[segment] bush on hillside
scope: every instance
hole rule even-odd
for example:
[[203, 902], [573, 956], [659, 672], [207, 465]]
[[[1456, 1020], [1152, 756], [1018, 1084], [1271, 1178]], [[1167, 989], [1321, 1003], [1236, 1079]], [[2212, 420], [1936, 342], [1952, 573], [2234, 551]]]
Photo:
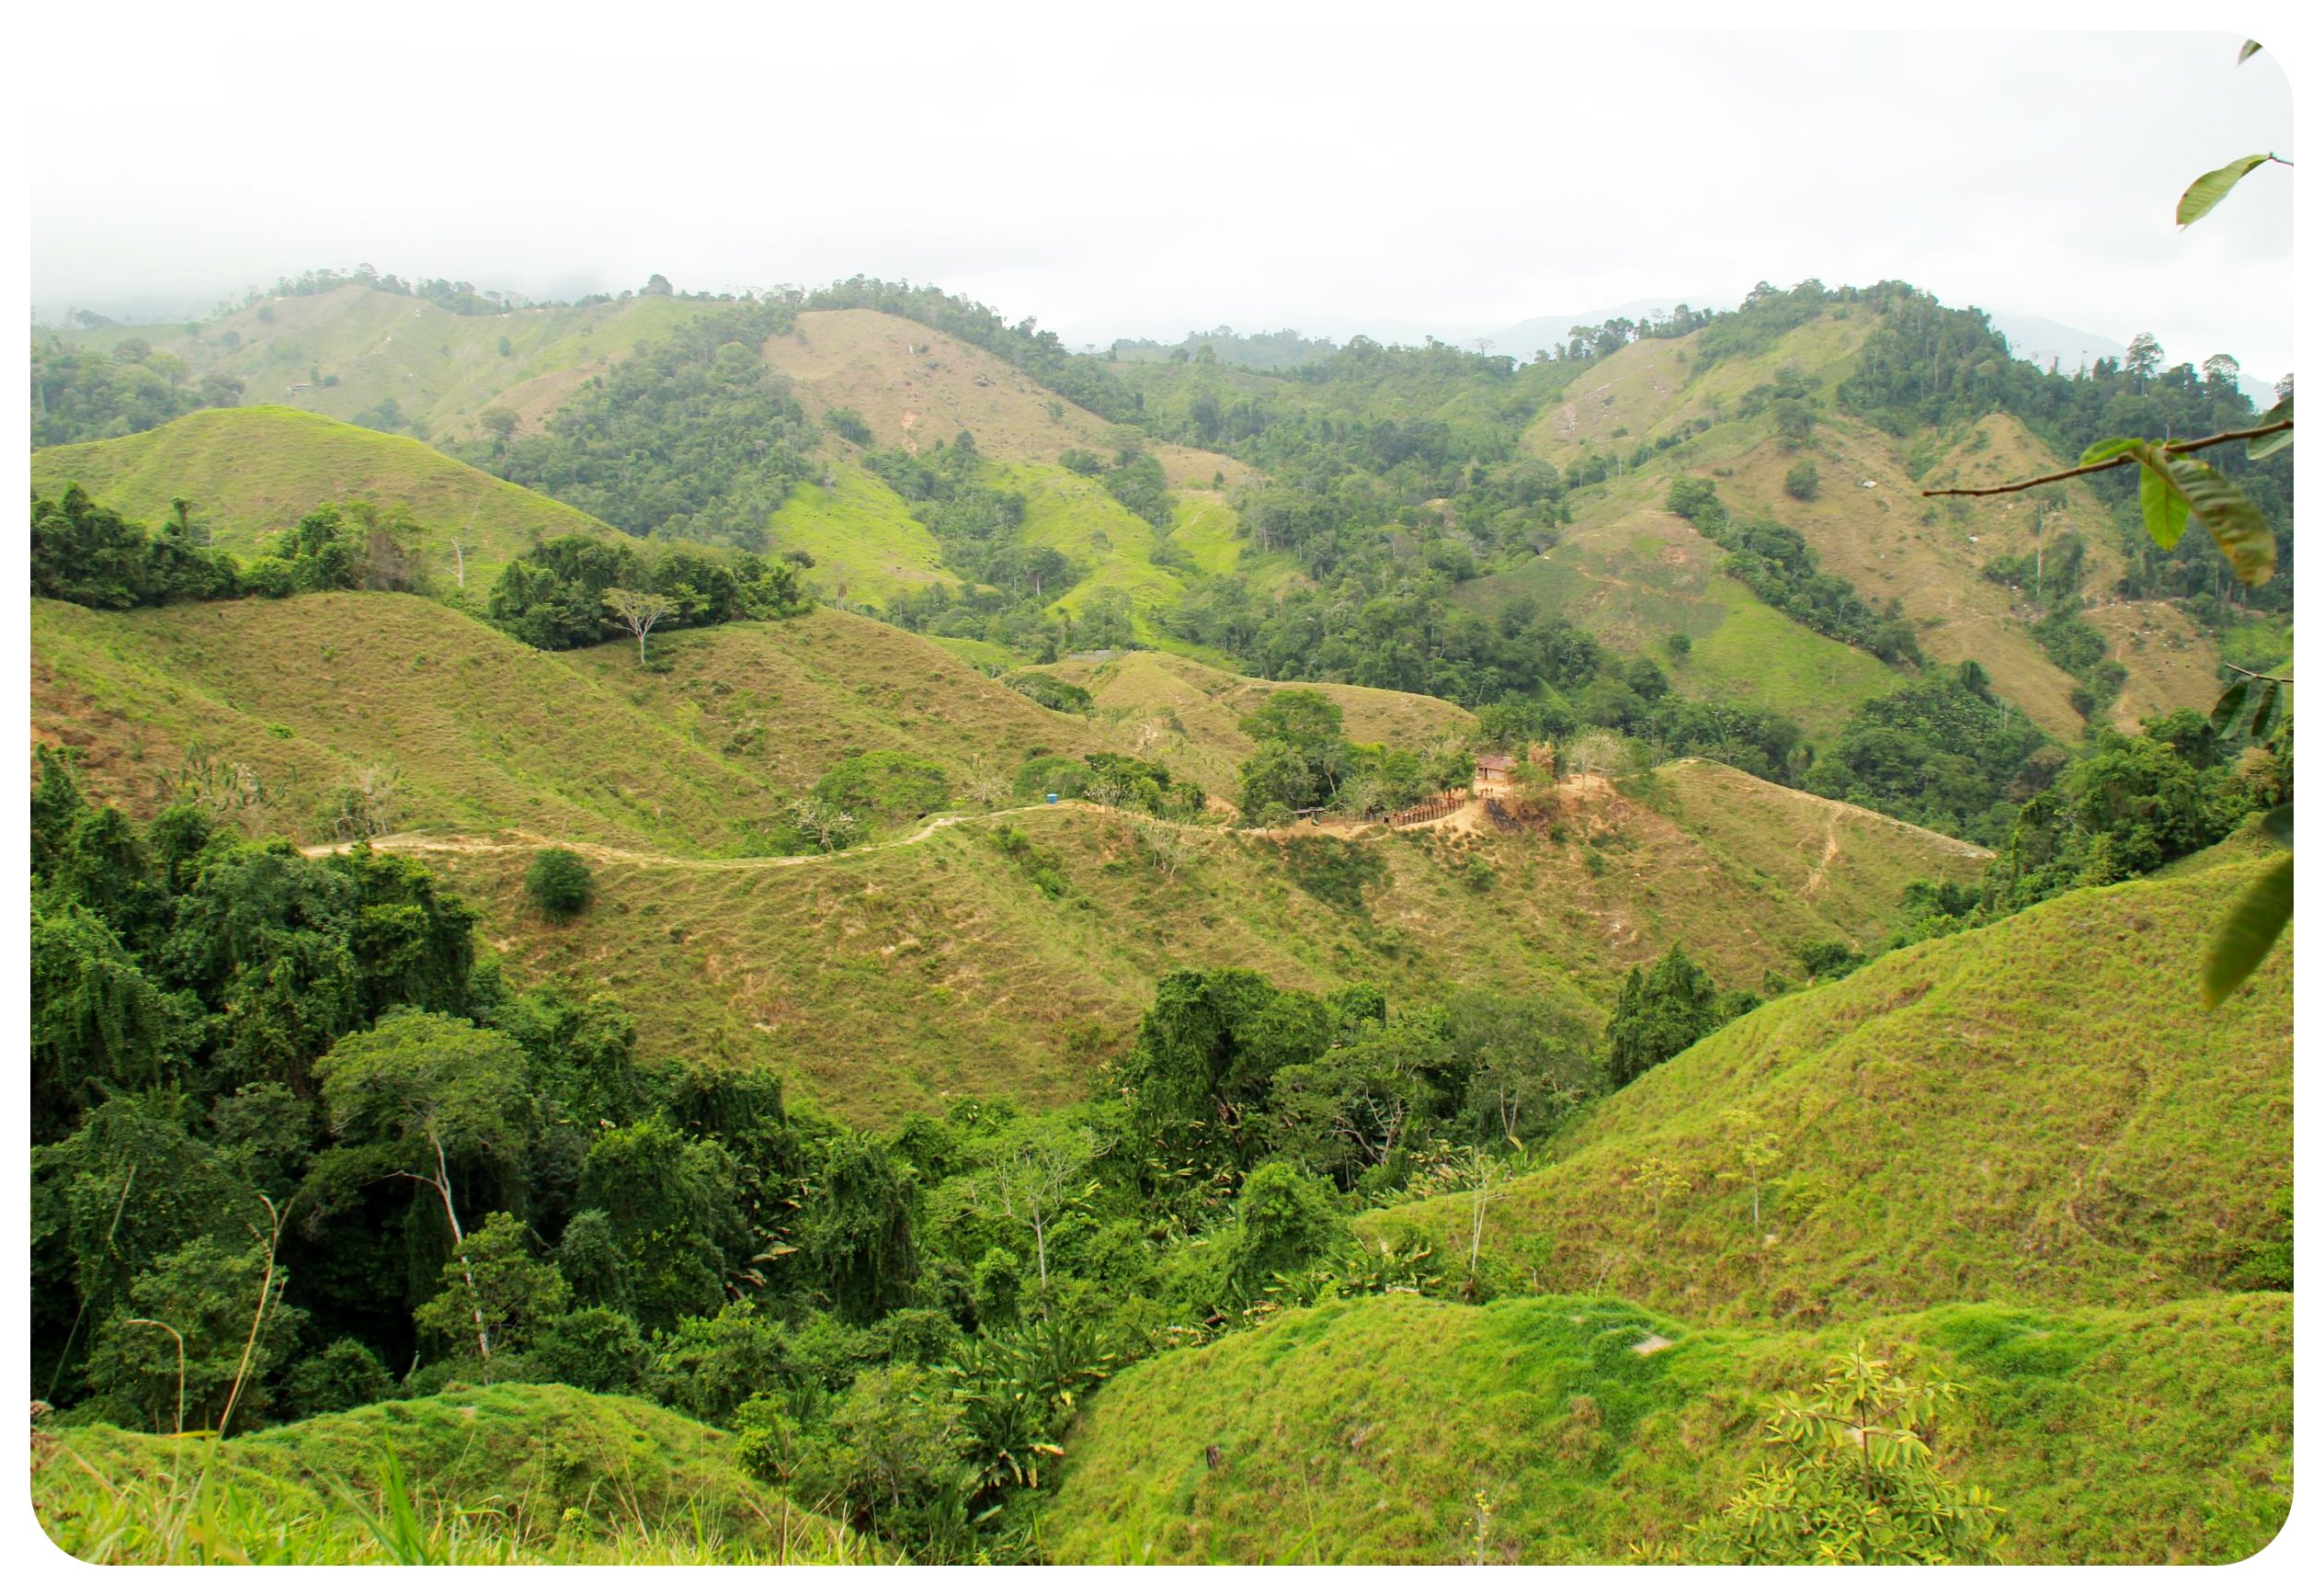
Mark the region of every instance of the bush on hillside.
[[813, 797], [847, 813], [860, 822], [873, 819], [890, 824], [921, 817], [944, 805], [950, 795], [949, 781], [941, 768], [928, 760], [902, 753], [881, 750], [855, 756], [832, 768], [815, 784]]
[[1819, 473], [1812, 462], [1799, 462], [1786, 473], [1783, 483], [1784, 492], [1795, 500], [1808, 501], [1819, 496]]
[[1088, 714], [1093, 707], [1092, 696], [1082, 687], [1040, 672], [1021, 671], [1003, 677], [1003, 684], [1046, 708], [1066, 713]]
[[525, 883], [529, 898], [541, 912], [558, 919], [569, 918], [586, 909], [593, 895], [593, 872], [581, 857], [568, 849], [553, 848], [540, 851], [528, 872]]

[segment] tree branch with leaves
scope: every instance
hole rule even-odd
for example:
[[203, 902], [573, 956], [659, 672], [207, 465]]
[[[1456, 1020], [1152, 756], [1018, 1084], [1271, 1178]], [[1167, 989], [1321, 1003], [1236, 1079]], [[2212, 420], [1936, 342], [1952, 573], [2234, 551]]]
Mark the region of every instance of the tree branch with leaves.
[[[2186, 440], [2115, 437], [2091, 444], [2071, 469], [1985, 487], [1925, 489], [1920, 496], [1983, 496], [2018, 493], [2070, 478], [2135, 465], [2142, 519], [2150, 540], [2167, 552], [2175, 547], [2192, 521], [2204, 530], [2243, 586], [2257, 587], [2273, 578], [2276, 564], [2275, 532], [2253, 499], [2216, 468], [2190, 455], [2240, 440], [2250, 460], [2261, 461], [2292, 446], [2295, 396], [2287, 388], [2256, 426]], [[2250, 978], [2290, 922], [2293, 900], [2292, 807], [2288, 800], [2267, 814], [2261, 830], [2284, 847], [2283, 855], [2240, 894], [2215, 931], [2201, 975], [2204, 1006], [2214, 1009]], [[2255, 742], [2266, 737], [2289, 678], [2237, 670], [2241, 678], [2227, 687], [2210, 714], [2213, 734], [2226, 736], [2250, 710], [2250, 735]], [[2182, 194], [2174, 217], [2182, 229], [2208, 215], [2247, 176], [2268, 165], [2293, 165], [2272, 153], [2240, 157], [2197, 177]], [[2239, 66], [2262, 47], [2246, 40], [2238, 55]]]

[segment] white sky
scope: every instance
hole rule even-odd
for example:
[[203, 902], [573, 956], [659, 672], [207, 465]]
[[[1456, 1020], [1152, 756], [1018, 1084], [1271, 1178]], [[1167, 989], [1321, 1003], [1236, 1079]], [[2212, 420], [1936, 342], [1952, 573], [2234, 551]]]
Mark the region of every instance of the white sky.
[[2292, 171], [2268, 167], [2185, 234], [2170, 219], [2184, 182], [2235, 155], [2271, 149], [2293, 159], [2291, 90], [2273, 51], [2235, 68], [2236, 34], [1405, 34], [1316, 25], [1269, 33], [1240, 6], [1223, 23], [1168, 34], [1109, 31], [1071, 11], [1021, 20], [959, 6], [929, 25], [886, 6], [818, 34], [764, 6], [723, 17], [680, 3], [625, 8], [600, 25], [575, 6], [336, 7], [205, 16], [190, 6], [131, 13], [96, 51], [85, 12], [34, 25], [51, 69], [17, 74], [33, 112], [31, 297], [38, 307], [197, 306], [310, 266], [356, 264], [544, 295], [633, 286], [657, 269], [686, 289], [817, 283], [858, 271], [940, 284], [1086, 342], [1231, 325], [1454, 337], [1656, 293], [1731, 302], [1756, 281], [1911, 279], [1950, 302], [2038, 314], [2116, 338], [2152, 329], [2174, 361], [2229, 351], [2262, 383], [2292, 367]]

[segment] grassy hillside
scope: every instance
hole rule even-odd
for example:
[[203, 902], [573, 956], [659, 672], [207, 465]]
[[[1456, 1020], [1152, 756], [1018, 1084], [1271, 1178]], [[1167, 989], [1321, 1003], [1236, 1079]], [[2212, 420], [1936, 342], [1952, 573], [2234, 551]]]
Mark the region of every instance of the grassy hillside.
[[[32, 1434], [32, 1499], [42, 1528], [62, 1549], [88, 1562], [392, 1563], [857, 1562], [867, 1549], [830, 1522], [799, 1510], [742, 1472], [727, 1435], [642, 1400], [592, 1395], [560, 1385], [495, 1385], [353, 1409], [238, 1437], [217, 1446], [95, 1426]], [[385, 1459], [394, 1457], [415, 1515], [407, 1528], [393, 1516]]]
[[275, 297], [186, 334], [182, 326], [109, 329], [74, 336], [101, 348], [134, 334], [186, 361], [195, 376], [216, 370], [245, 382], [245, 398], [253, 405], [284, 405], [347, 420], [393, 398], [404, 415], [447, 437], [473, 434], [478, 413], [495, 403], [507, 403], [533, 427], [575, 388], [624, 356], [640, 341], [655, 339], [719, 307], [716, 302], [641, 295], [598, 304], [556, 306], [483, 315], [459, 315], [425, 300], [348, 284], [322, 294]]
[[[1594, 1014], [1626, 967], [1681, 940], [1731, 985], [1798, 970], [1804, 943], [1878, 939], [1908, 879], [1975, 874], [1977, 850], [1700, 762], [1682, 763], [1625, 794], [1588, 781], [1570, 784], [1552, 822], [1510, 834], [1441, 832], [1284, 841], [1165, 826], [1068, 806], [937, 830], [917, 843], [803, 861], [752, 861], [787, 801], [851, 753], [907, 749], [947, 771], [955, 806], [974, 815], [979, 778], [1007, 787], [1028, 755], [1122, 750], [1161, 758], [1202, 782], [1229, 781], [1242, 751], [1233, 721], [1270, 689], [1187, 662], [1146, 654], [1065, 669], [1098, 690], [1101, 712], [1087, 720], [1042, 709], [932, 642], [840, 611], [678, 634], [655, 645], [664, 671], [640, 672], [627, 645], [541, 655], [449, 609], [401, 594], [334, 594], [102, 615], [51, 601], [34, 604], [34, 735], [79, 748], [91, 791], [148, 815], [176, 792], [191, 758], [248, 765], [265, 787], [251, 825], [326, 843], [337, 793], [370, 766], [393, 772], [402, 831], [439, 834], [429, 858], [484, 906], [489, 940], [525, 973], [608, 986], [635, 1011], [649, 1054], [723, 1053], [771, 1062], [848, 1116], [886, 1123], [951, 1090], [1013, 1091], [1054, 1102], [1087, 1090], [1086, 1066], [1130, 1031], [1160, 975], [1178, 964], [1247, 964], [1307, 987], [1368, 976], [1418, 1002], [1449, 983], [1487, 982]], [[571, 843], [598, 858], [598, 908], [565, 927], [547, 924], [524, 903], [520, 879], [537, 847]], [[1460, 731], [1467, 717], [1436, 700], [1335, 686], [1354, 736], [1409, 747]], [[1023, 828], [1034, 854], [1004, 854], [986, 835], [1001, 822]]]
[[1977, 1304], [1802, 1333], [1701, 1330], [1605, 1297], [1528, 1297], [1470, 1307], [1404, 1294], [1336, 1302], [1136, 1367], [1101, 1389], [1069, 1441], [1062, 1490], [1045, 1522], [1049, 1554], [1059, 1561], [1593, 1563], [1627, 1560], [1634, 1543], [1668, 1538], [1721, 1504], [1759, 1462], [1758, 1419], [1767, 1397], [1816, 1378], [1824, 1359], [1864, 1338], [1875, 1351], [1941, 1370], [1966, 1386], [1965, 1419], [1938, 1437], [1943, 1467], [1990, 1490], [2009, 1514], [1999, 1558], [2011, 1563], [2235, 1562], [2265, 1545], [2284, 1521], [2290, 1492], [2292, 1298], [2273, 1294], [2206, 1298], [2136, 1310], [2028, 1308]]
[[[1060, 398], [999, 358], [919, 323], [872, 310], [806, 311], [798, 317], [796, 332], [769, 339], [763, 351], [769, 364], [791, 379], [801, 400], [818, 417], [826, 407], [852, 409], [860, 416], [881, 447], [917, 449], [949, 441], [963, 428], [975, 436], [980, 451], [995, 460], [1053, 463], [1066, 448], [1104, 449], [1111, 426], [1100, 417]], [[1229, 486], [1256, 479], [1251, 468], [1223, 455], [1166, 443], [1154, 448], [1174, 491], [1208, 490], [1221, 473]]]
[[481, 598], [500, 567], [539, 538], [580, 533], [618, 541], [623, 535], [579, 510], [457, 462], [423, 443], [273, 405], [197, 411], [145, 434], [38, 450], [30, 458], [34, 491], [53, 496], [75, 481], [100, 502], [148, 525], [158, 525], [177, 496], [192, 500], [221, 546], [246, 556], [322, 503], [360, 499], [407, 507], [429, 533], [425, 549], [436, 578], [447, 588], [457, 587], [459, 569], [451, 545], [456, 538], [465, 550], [465, 590]]
[[[1095, 483], [1057, 467], [1063, 451], [1083, 448], [1111, 458], [1110, 423], [1059, 397], [997, 357], [913, 321], [869, 310], [803, 312], [793, 333], [772, 336], [763, 348], [768, 362], [788, 378], [813, 417], [833, 409], [855, 411], [880, 447], [919, 450], [971, 432], [981, 453], [999, 466], [994, 485], [1027, 496], [1023, 542], [1057, 549], [1091, 571], [1083, 583], [1055, 598], [1055, 608], [1075, 610], [1107, 589], [1123, 595], [1139, 610], [1141, 640], [1166, 645], [1142, 616], [1149, 607], [1176, 599], [1184, 581], [1177, 571], [1155, 563], [1156, 533]], [[854, 598], [877, 602], [901, 587], [946, 576], [925, 530], [897, 525], [902, 502], [868, 488], [846, 459], [849, 446], [834, 442], [836, 492], [803, 491], [778, 515], [774, 534], [829, 562]], [[1181, 444], [1151, 444], [1179, 506], [1175, 528], [1198, 567], [1213, 571], [1232, 570], [1242, 552], [1225, 489], [1259, 480], [1242, 462]]]
[[[1989, 1296], [2031, 1303], [2147, 1305], [2217, 1288], [2276, 1225], [2273, 1211], [2290, 1183], [2292, 958], [2288, 942], [2216, 1013], [2201, 1009], [2193, 988], [2197, 952], [2224, 904], [2258, 866], [2240, 862], [2212, 872], [2070, 894], [1990, 927], [1891, 953], [1847, 978], [1789, 996], [1736, 1021], [1594, 1107], [1551, 1150], [1551, 1167], [1512, 1181], [1487, 1210], [1486, 1243], [1517, 1280], [1543, 1292], [1608, 1288], [1666, 1312], [1721, 1322], [1848, 1317]], [[1468, 1243], [1472, 1204], [1454, 1197], [1369, 1216], [1367, 1226]], [[1755, 1115], [1783, 1144], [1763, 1181], [1760, 1226], [1731, 1110]], [[1659, 1195], [1649, 1159], [1674, 1172]]]
[[2220, 650], [2179, 607], [2164, 601], [2122, 601], [2085, 610], [2084, 618], [2108, 637], [2109, 656], [2124, 664], [2128, 678], [2112, 710], [2112, 724], [2125, 732], [2135, 731], [2139, 724], [2187, 707], [2207, 712], [2221, 691]]
[[940, 580], [957, 583], [963, 579], [947, 569], [934, 534], [910, 514], [908, 504], [883, 482], [850, 461], [836, 460], [826, 464], [822, 480], [796, 485], [769, 527], [769, 549], [806, 551], [816, 562], [807, 576], [811, 585], [834, 599], [858, 605], [882, 605], [901, 591]]
[[[693, 864], [605, 856], [598, 866], [598, 906], [569, 925], [548, 924], [524, 903], [528, 847], [424, 855], [485, 909], [485, 934], [526, 976], [608, 988], [636, 1016], [644, 1052], [756, 1059], [778, 1067], [807, 1095], [850, 1120], [884, 1124], [957, 1092], [1006, 1093], [1045, 1104], [1075, 1100], [1092, 1089], [1092, 1067], [1127, 1040], [1162, 975], [1181, 965], [1244, 965], [1311, 990], [1361, 977], [1382, 983], [1399, 1002], [1432, 1002], [1451, 985], [1474, 984], [1576, 1011], [1594, 1027], [1622, 973], [1681, 940], [1728, 983], [1754, 986], [1771, 969], [1796, 978], [1805, 942], [1877, 938], [1905, 878], [1973, 875], [1980, 861], [1960, 845], [1875, 819], [1840, 823], [1844, 848], [1824, 863], [1834, 805], [1771, 788], [1718, 766], [1673, 767], [1658, 794], [1671, 815], [1587, 781], [1575, 785], [1557, 832], [1409, 834], [1294, 840], [1157, 826], [1070, 804], [967, 822], [911, 843], [803, 861]], [[1791, 839], [1752, 855], [1734, 836], [1759, 830]], [[1030, 845], [1012, 854], [993, 840], [1004, 824]], [[1158, 858], [1147, 838], [1179, 838], [1174, 858]]]
[[[1793, 717], [1813, 738], [1830, 735], [1860, 703], [1901, 686], [1904, 677], [1869, 654], [1814, 633], [1770, 607], [1739, 583], [1719, 573], [1725, 553], [1680, 518], [1661, 509], [1661, 492], [1633, 480], [1619, 486], [1545, 555], [1504, 573], [1462, 584], [1460, 600], [1493, 617], [1517, 598], [1531, 598], [1545, 613], [1565, 616], [1619, 651], [1652, 655], [1681, 690], [1690, 694], [1770, 708]], [[1684, 661], [1671, 661], [1664, 644], [1676, 633], [1685, 633], [1692, 645]]]
[[822, 610], [798, 621], [729, 626], [656, 640], [667, 674], [641, 672], [627, 644], [563, 655], [540, 653], [459, 612], [409, 595], [336, 593], [106, 614], [35, 600], [32, 669], [35, 736], [80, 747], [92, 792], [145, 814], [167, 800], [192, 753], [250, 765], [268, 791], [265, 824], [302, 838], [328, 838], [325, 811], [355, 773], [376, 763], [394, 770], [405, 827], [527, 832], [684, 855], [747, 849], [783, 802], [851, 751], [908, 747], [963, 780], [981, 762], [1010, 773], [1033, 747], [1074, 754], [1101, 746], [1082, 720], [1042, 709], [925, 640], [859, 617]]
[[[2036, 536], [2033, 504], [2014, 498], [1926, 500], [1920, 488], [2010, 481], [2062, 464], [2018, 419], [1997, 413], [1944, 432], [1898, 439], [1829, 407], [1830, 390], [1848, 375], [1874, 316], [1863, 307], [1843, 307], [1783, 334], [1760, 352], [1706, 360], [1700, 334], [1633, 343], [1587, 371], [1528, 428], [1527, 449], [1563, 466], [1599, 452], [1620, 455], [1696, 426], [1703, 429], [1579, 498], [1575, 524], [1544, 565], [1478, 586], [1494, 602], [1517, 590], [1570, 605], [1608, 640], [1634, 649], [1683, 628], [1698, 645], [1688, 670], [1708, 690], [1762, 701], [1793, 714], [1813, 732], [1824, 707], [1794, 656], [1838, 647], [1778, 617], [1715, 576], [1722, 553], [1660, 508], [1675, 475], [1710, 478], [1731, 514], [1780, 520], [1803, 534], [1828, 574], [1846, 578], [1874, 606], [1898, 599], [1928, 657], [1942, 665], [1976, 657], [2003, 691], [2056, 736], [2078, 737], [2083, 722], [2068, 701], [2074, 679], [2049, 661], [2027, 628], [2041, 616], [2027, 597], [1981, 578], [1982, 567], [1997, 556], [2030, 554]], [[2206, 707], [2217, 692], [2215, 652], [2193, 627], [2138, 616], [2101, 622], [2133, 678], [2113, 714], [2120, 725], [2180, 707]], [[2123, 570], [2110, 516], [2085, 485], [2075, 483], [2039, 530], [2045, 541], [2078, 533], [2087, 548], [2081, 590], [2097, 600]], [[1821, 406], [1805, 443], [1782, 439], [1770, 413], [1744, 416], [1749, 392], [1792, 376]], [[1822, 667], [1839, 699], [1875, 686], [1875, 660], [1853, 668]], [[1784, 491], [1784, 476], [1803, 462], [1816, 466], [1821, 486], [1805, 501]], [[2163, 632], [2151, 659], [2131, 644], [2140, 631]]]

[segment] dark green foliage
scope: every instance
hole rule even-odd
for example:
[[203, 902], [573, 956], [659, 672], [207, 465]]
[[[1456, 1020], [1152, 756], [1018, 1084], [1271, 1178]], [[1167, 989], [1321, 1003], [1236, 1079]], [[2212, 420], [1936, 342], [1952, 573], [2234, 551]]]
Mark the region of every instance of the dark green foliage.
[[240, 571], [231, 557], [207, 549], [205, 535], [182, 499], [174, 519], [154, 534], [94, 503], [76, 484], [58, 500], [34, 498], [30, 509], [30, 589], [33, 596], [61, 599], [96, 609], [125, 609], [179, 600], [232, 598], [241, 589]]
[[[1002, 603], [1022, 603], [1062, 593], [1087, 573], [1054, 549], [1018, 542], [1013, 535], [1022, 526], [1027, 507], [1022, 494], [989, 485], [990, 472], [971, 434], [963, 430], [951, 443], [916, 452], [900, 449], [867, 452], [863, 462], [909, 504], [912, 512], [936, 537], [947, 565], [979, 583], [1007, 591], [991, 597]], [[899, 598], [889, 610], [893, 619], [924, 629], [954, 602], [951, 595], [928, 593]]]
[[562, 919], [572, 918], [588, 906], [593, 895], [594, 877], [586, 861], [569, 849], [553, 848], [541, 850], [528, 870], [525, 882], [527, 895], [537, 909], [553, 918]]
[[1377, 814], [1401, 807], [1466, 779], [1470, 767], [1457, 752], [1432, 757], [1350, 743], [1341, 733], [1342, 714], [1336, 702], [1310, 688], [1276, 690], [1259, 709], [1242, 719], [1239, 729], [1259, 747], [1241, 767], [1240, 804], [1247, 824], [1281, 825], [1301, 810], [1354, 804], [1365, 814]]
[[[689, 1138], [660, 1122], [645, 1121], [602, 1132], [592, 1140], [583, 1163], [575, 1200], [585, 1210], [568, 1229], [560, 1261], [577, 1266], [587, 1260], [597, 1301], [621, 1305], [645, 1330], [666, 1329], [683, 1317], [714, 1315], [723, 1301], [726, 1274], [745, 1260], [750, 1237], [741, 1208], [742, 1174], [733, 1155], [715, 1141]], [[594, 1215], [587, 1233], [609, 1250], [611, 1258], [585, 1257], [583, 1239], [573, 1232]]]
[[675, 611], [658, 624], [666, 630], [780, 617], [799, 613], [803, 606], [796, 569], [785, 561], [768, 562], [752, 553], [711, 556], [677, 548], [650, 560], [636, 548], [577, 534], [537, 542], [524, 556], [504, 567], [487, 601], [486, 617], [496, 625], [537, 648], [554, 650], [586, 646], [629, 634], [604, 604], [609, 588], [659, 593], [675, 601]]
[[529, 1352], [543, 1377], [589, 1391], [629, 1396], [643, 1388], [649, 1351], [634, 1321], [620, 1311], [592, 1305], [550, 1317], [537, 1328]]
[[1337, 1193], [1328, 1180], [1303, 1174], [1290, 1162], [1269, 1161], [1249, 1171], [1235, 1206], [1235, 1231], [1229, 1243], [1231, 1277], [1238, 1288], [1255, 1298], [1266, 1294], [1276, 1276], [1295, 1274], [1339, 1248], [1348, 1237], [1347, 1221]]
[[1108, 491], [1127, 508], [1163, 533], [1168, 530], [1175, 512], [1175, 502], [1168, 490], [1160, 462], [1134, 436], [1118, 448], [1114, 465], [1101, 475]]
[[2035, 604], [2045, 606], [2064, 596], [2071, 596], [2080, 591], [2086, 547], [2080, 536], [2069, 533], [2057, 537], [2037, 553], [1994, 557], [1982, 567], [1981, 574], [1988, 580], [2024, 592]]
[[1789, 496], [1800, 501], [1812, 501], [1819, 496], [1820, 481], [1818, 470], [1813, 462], [1802, 461], [1787, 470], [1783, 484], [1784, 490]]
[[1861, 708], [1806, 773], [1804, 784], [1814, 792], [1878, 809], [1971, 840], [1998, 841], [2011, 821], [2012, 800], [2027, 796], [2035, 779], [2030, 762], [2047, 741], [2022, 712], [1995, 697], [1981, 668], [1967, 661], [1954, 673], [1932, 673]]
[[502, 476], [550, 495], [636, 536], [689, 540], [763, 553], [768, 521], [810, 469], [802, 451], [815, 441], [813, 429], [782, 377], [769, 369], [758, 351], [768, 338], [792, 330], [794, 312], [788, 303], [746, 302], [691, 324], [621, 359], [554, 412], [542, 432], [510, 441], [477, 461]]
[[1042, 672], [1021, 670], [1003, 678], [1004, 684], [1046, 708], [1067, 713], [1088, 714], [1092, 707], [1092, 699], [1087, 690]]
[[1287, 874], [1307, 894], [1349, 914], [1363, 914], [1365, 890], [1384, 884], [1389, 874], [1385, 861], [1376, 849], [1334, 837], [1293, 837], [1281, 846]]
[[808, 1176], [809, 1200], [793, 1232], [799, 1250], [793, 1262], [818, 1294], [851, 1322], [865, 1323], [907, 1303], [919, 1269], [915, 1230], [920, 1189], [913, 1172], [868, 1136], [843, 1132], [825, 1142], [818, 1164]]
[[[1084, 757], [1089, 778], [1078, 785], [1084, 796], [1099, 797], [1113, 807], [1133, 809], [1165, 817], [1184, 820], [1198, 818], [1204, 811], [1205, 798], [1202, 789], [1183, 779], [1174, 779], [1164, 763], [1118, 754], [1101, 753]], [[1051, 786], [1042, 792], [1062, 790]]]
[[[270, 1272], [264, 1245], [230, 1250], [205, 1235], [161, 1259], [130, 1283], [121, 1317], [103, 1322], [95, 1333], [85, 1373], [93, 1398], [84, 1417], [163, 1432], [224, 1428], [230, 1400], [235, 1425], [245, 1430], [269, 1411], [276, 1380], [302, 1328], [304, 1314], [280, 1304], [288, 1282], [279, 1270]], [[269, 1306], [260, 1313], [262, 1294]]]
[[393, 1393], [393, 1381], [373, 1350], [353, 1338], [342, 1338], [293, 1365], [283, 1386], [288, 1417], [302, 1419], [352, 1408], [385, 1399]]
[[2105, 884], [2152, 870], [2218, 841], [2254, 809], [2266, 807], [2277, 793], [2275, 760], [2264, 751], [2248, 766], [2223, 759], [2208, 730], [2192, 712], [2181, 712], [2132, 738], [2108, 729], [2095, 731], [2090, 748], [2024, 804], [2009, 826], [2000, 858], [1988, 878], [1995, 906], [2022, 907], [2076, 886]]
[[1606, 1032], [1607, 1071], [1612, 1086], [1623, 1087], [1706, 1035], [1724, 1020], [1716, 983], [1679, 947], [1675, 945], [1650, 967], [1632, 969], [1620, 989]]
[[492, 1214], [461, 1238], [440, 1272], [441, 1292], [415, 1309], [415, 1327], [446, 1345], [461, 1348], [473, 1332], [489, 1340], [490, 1356], [479, 1360], [484, 1364], [526, 1351], [542, 1326], [565, 1311], [571, 1290], [553, 1264], [536, 1258], [526, 1227], [506, 1213]]
[[241, 401], [243, 383], [218, 372], [189, 384], [187, 365], [174, 355], [155, 351], [143, 339], [126, 339], [109, 354], [75, 345], [51, 333], [36, 337], [32, 349], [31, 444], [35, 448], [110, 438], [148, 430], [199, 407], [231, 407]]

